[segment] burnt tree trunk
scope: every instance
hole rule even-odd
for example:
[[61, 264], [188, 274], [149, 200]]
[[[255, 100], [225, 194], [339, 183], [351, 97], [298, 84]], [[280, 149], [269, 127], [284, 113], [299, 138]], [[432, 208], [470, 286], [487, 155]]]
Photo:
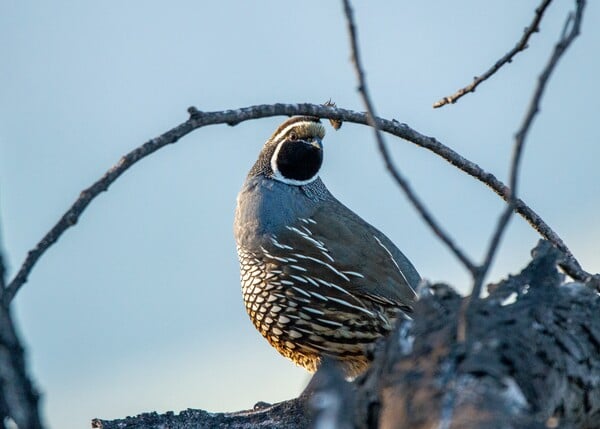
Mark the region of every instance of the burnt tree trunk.
[[366, 374], [351, 383], [346, 382], [334, 364], [324, 364], [310, 383], [307, 393], [296, 399], [260, 409], [234, 413], [209, 413], [199, 410], [188, 410], [176, 415], [151, 413], [114, 421], [95, 419], [91, 426], [105, 429], [164, 428], [176, 429], [208, 427], [235, 428], [400, 428], [423, 429], [528, 428], [600, 428], [600, 299], [596, 291], [598, 279], [594, 278], [587, 283], [565, 283], [557, 267], [563, 255], [547, 242], [541, 242], [535, 250], [533, 260], [521, 273], [489, 288], [489, 296], [479, 301], [468, 321], [466, 341], [458, 342], [456, 336], [458, 315], [464, 300], [448, 286], [440, 284], [421, 288], [413, 321], [403, 321], [387, 340], [380, 343], [374, 353], [374, 362]]

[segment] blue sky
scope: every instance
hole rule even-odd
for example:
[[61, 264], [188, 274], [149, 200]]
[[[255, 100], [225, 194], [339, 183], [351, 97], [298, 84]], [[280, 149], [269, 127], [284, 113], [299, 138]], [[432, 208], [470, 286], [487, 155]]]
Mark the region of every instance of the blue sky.
[[[43, 393], [43, 412], [51, 427], [85, 428], [92, 417], [115, 418], [144, 411], [198, 408], [220, 411], [249, 408], [258, 400], [273, 402], [298, 395], [309, 375], [274, 352], [253, 328], [243, 308], [232, 225], [236, 194], [262, 145], [283, 118], [272, 118], [230, 126], [203, 128], [137, 164], [92, 203], [79, 222], [39, 262], [15, 303], [33, 377]], [[186, 119], [187, 106], [216, 110], [273, 102], [323, 102], [331, 98], [344, 108], [364, 110], [357, 94], [341, 2], [239, 2], [155, 1], [53, 2], [4, 0], [0, 21], [0, 212], [3, 251], [12, 275], [26, 254], [79, 195], [125, 153]], [[367, 76], [379, 116], [394, 118], [436, 138], [506, 181], [513, 140], [537, 76], [562, 28], [570, 2], [553, 3], [527, 51], [460, 103], [433, 111], [432, 104], [470, 81], [510, 49], [531, 19], [537, 1], [482, 2], [472, 1], [356, 2], [355, 13]], [[600, 44], [600, 5], [589, 1], [582, 34], [553, 77], [525, 149], [520, 195], [561, 235], [588, 271], [600, 271], [600, 186], [598, 113], [600, 58], [596, 53]], [[424, 278], [450, 282], [464, 292], [470, 286], [467, 273], [422, 222], [383, 168], [369, 129], [346, 123], [338, 133], [328, 129], [323, 180], [338, 198], [385, 233], [409, 256]], [[503, 204], [495, 194], [435, 156], [404, 141], [388, 138], [395, 161], [440, 221], [473, 259], [480, 260]], [[521, 269], [538, 237], [523, 220], [514, 218], [489, 280]]]

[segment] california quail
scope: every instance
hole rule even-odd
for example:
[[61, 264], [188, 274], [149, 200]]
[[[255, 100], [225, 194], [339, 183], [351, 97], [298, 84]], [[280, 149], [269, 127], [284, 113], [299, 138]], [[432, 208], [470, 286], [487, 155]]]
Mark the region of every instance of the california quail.
[[421, 279], [413, 265], [387, 237], [338, 201], [328, 190], [318, 176], [323, 158], [322, 140], [326, 131], [317, 117], [292, 117], [279, 126], [263, 147], [238, 196], [234, 227], [241, 270], [242, 291], [246, 309], [254, 325], [277, 351], [313, 373], [324, 355], [339, 361], [348, 377], [354, 377], [368, 367], [367, 350], [377, 339], [390, 331], [396, 319], [411, 312], [411, 306], [416, 297], [414, 289]]

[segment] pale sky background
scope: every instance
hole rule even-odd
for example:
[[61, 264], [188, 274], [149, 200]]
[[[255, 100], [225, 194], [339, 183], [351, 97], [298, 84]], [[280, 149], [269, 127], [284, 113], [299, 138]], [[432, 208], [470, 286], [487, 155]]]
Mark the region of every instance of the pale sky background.
[[[271, 118], [236, 125], [203, 128], [135, 165], [89, 207], [76, 227], [68, 231], [38, 264], [16, 300], [16, 313], [27, 348], [30, 371], [43, 394], [42, 411], [51, 428], [86, 428], [93, 417], [116, 418], [143, 412], [200, 408], [219, 412], [248, 408], [259, 400], [273, 402], [297, 396], [309, 378], [306, 372], [279, 356], [253, 328], [242, 304], [232, 225], [236, 194], [265, 140], [284, 118]], [[363, 111], [351, 66], [345, 22], [340, 1], [169, 1], [35, 1], [2, 0], [0, 11], [0, 215], [4, 254], [13, 275], [25, 256], [83, 190], [132, 149], [185, 120], [187, 106], [215, 110], [278, 102], [324, 102], [331, 97], [341, 107]], [[515, 45], [539, 1], [508, 0], [498, 1], [355, 1], [355, 13], [367, 76], [378, 113], [431, 135], [506, 181], [513, 140], [537, 77], [563, 27], [564, 18], [573, 1], [554, 2], [528, 49], [487, 83], [455, 105], [433, 111], [432, 103], [467, 83]], [[561, 235], [588, 271], [600, 272], [600, 130], [598, 126], [600, 90], [600, 3], [589, 1], [581, 35], [553, 77], [524, 153], [521, 196]], [[390, 236], [427, 279], [447, 281], [467, 291], [469, 276], [423, 223], [384, 170], [369, 129], [346, 123], [339, 132], [328, 130], [323, 180], [338, 198]], [[503, 203], [490, 190], [432, 154], [409, 143], [388, 137], [396, 162], [436, 216], [472, 257], [480, 260]], [[495, 280], [524, 266], [539, 236], [520, 218], [512, 222], [489, 280]]]

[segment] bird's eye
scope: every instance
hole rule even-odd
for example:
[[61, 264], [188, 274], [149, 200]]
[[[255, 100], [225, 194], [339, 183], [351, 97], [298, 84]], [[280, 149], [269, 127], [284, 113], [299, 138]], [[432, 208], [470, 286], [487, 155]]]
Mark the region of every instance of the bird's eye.
[[298, 136], [296, 132], [292, 131], [293, 132], [290, 132], [288, 136], [289, 140], [296, 141], [294, 140], [298, 140]]

